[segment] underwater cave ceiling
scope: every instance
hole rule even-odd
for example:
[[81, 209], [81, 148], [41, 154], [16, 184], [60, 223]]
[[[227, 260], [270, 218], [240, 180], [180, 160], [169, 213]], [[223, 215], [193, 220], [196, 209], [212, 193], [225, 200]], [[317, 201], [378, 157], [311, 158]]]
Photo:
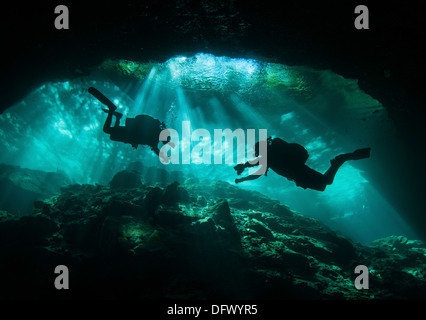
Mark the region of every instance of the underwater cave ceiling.
[[[5, 27], [1, 29], [3, 42], [9, 45], [3, 59], [8, 62], [6, 66], [2, 66], [3, 102], [1, 110], [8, 107], [45, 81], [75, 78], [99, 65], [108, 58], [126, 59], [138, 61], [164, 61], [178, 54], [190, 55], [199, 52], [208, 52], [217, 55], [246, 58], [256, 58], [289, 65], [304, 65], [319, 69], [330, 69], [346, 78], [358, 79], [361, 88], [384, 104], [393, 119], [407, 120], [416, 118], [420, 103], [422, 54], [419, 48], [424, 38], [425, 27], [420, 11], [412, 10], [411, 5], [401, 5], [396, 1], [383, 5], [370, 1], [364, 2], [374, 14], [370, 30], [359, 32], [353, 28], [355, 2], [307, 3], [298, 1], [286, 2], [278, 8], [276, 2], [240, 1], [133, 1], [120, 4], [91, 2], [73, 4], [71, 28], [62, 33], [54, 29], [51, 14], [56, 3], [52, 1], [26, 4], [26, 11], [12, 4], [7, 7], [8, 12], [2, 20]], [[20, 18], [18, 23], [14, 20], [18, 12]]]
[[[3, 21], [9, 28], [2, 28], [2, 41], [10, 44], [4, 58], [9, 63], [1, 69], [3, 103], [0, 107], [3, 111], [43, 84], [52, 81], [65, 81], [93, 74], [105, 66], [105, 61], [132, 61], [136, 63], [163, 62], [177, 55], [191, 56], [198, 52], [206, 52], [221, 56], [249, 58], [292, 66], [307, 67], [316, 70], [329, 70], [347, 79], [354, 79], [359, 87], [382, 105], [394, 123], [400, 139], [405, 142], [405, 149], [397, 149], [398, 153], [408, 151], [404, 163], [407, 168], [420, 168], [424, 162], [423, 152], [416, 152], [414, 148], [425, 143], [424, 114], [421, 108], [422, 83], [420, 67], [423, 57], [418, 47], [425, 31], [419, 12], [396, 2], [382, 4], [365, 3], [375, 15], [371, 23], [371, 30], [358, 32], [353, 27], [353, 10], [355, 2], [328, 5], [322, 2], [305, 4], [300, 2], [287, 3], [278, 10], [275, 3], [267, 3], [256, 1], [143, 1], [125, 3], [119, 6], [108, 3], [100, 5], [94, 3], [74, 4], [70, 30], [59, 32], [52, 27], [53, 4], [49, 2], [26, 5], [28, 9], [22, 12], [13, 7]], [[421, 181], [414, 182], [403, 172], [394, 170], [398, 167], [395, 163], [389, 170], [400, 179], [401, 185], [386, 188], [389, 197], [401, 198], [400, 205], [414, 221], [419, 222], [419, 229], [426, 225], [419, 217], [418, 200], [422, 198], [423, 188]], [[109, 70], [110, 79], [121, 88], [137, 81], [129, 74], [124, 76]], [[424, 168], [417, 172], [412, 170], [407, 174], [426, 177]], [[385, 177], [385, 169], [375, 173], [376, 180]], [[24, 23], [18, 26], [15, 22], [16, 11]], [[415, 201], [405, 201], [407, 197]]]

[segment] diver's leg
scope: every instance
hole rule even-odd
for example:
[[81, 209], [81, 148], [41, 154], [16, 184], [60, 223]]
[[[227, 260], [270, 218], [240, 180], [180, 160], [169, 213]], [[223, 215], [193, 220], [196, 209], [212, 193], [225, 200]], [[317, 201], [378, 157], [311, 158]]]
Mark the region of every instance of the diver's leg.
[[346, 161], [351, 160], [352, 160], [353, 156], [353, 153], [345, 153], [347, 154], [342, 154], [337, 156], [333, 159], [330, 161], [331, 165], [330, 167], [323, 175], [325, 179], [325, 184], [330, 186], [333, 182], [336, 174], [339, 169]]
[[324, 191], [329, 181], [325, 174], [323, 174], [311, 168], [304, 164], [302, 166], [294, 167], [290, 172], [280, 173], [279, 171], [273, 170], [278, 174], [282, 175], [288, 179], [294, 181], [298, 187], [303, 187], [301, 188], [307, 189], [307, 188], [319, 191]]
[[333, 182], [336, 174], [339, 169], [343, 164], [344, 163], [349, 160], [356, 160], [357, 156], [360, 156], [355, 154], [355, 152], [351, 153], [348, 153], [339, 155], [330, 161], [331, 165], [330, 167], [324, 175], [325, 179], [325, 183], [330, 186]]
[[350, 160], [358, 160], [368, 158], [370, 157], [371, 148], [362, 148], [364, 149], [359, 149], [353, 152]]
[[346, 160], [341, 159], [335, 160], [337, 159], [334, 159], [330, 161], [331, 163], [331, 165], [329, 169], [323, 174], [324, 178], [324, 185], [331, 185], [333, 182], [336, 174], [338, 170], [341, 166]]
[[109, 114], [108, 115], [103, 127], [103, 131], [106, 133], [110, 134], [111, 133], [112, 123], [112, 116], [115, 115], [116, 119], [114, 126], [114, 128], [119, 127], [120, 123], [120, 119], [121, 119], [122, 115], [121, 113], [109, 111], [105, 109], [101, 109], [105, 112]]
[[103, 127], [103, 131], [108, 134], [112, 133], [111, 132], [111, 128], [113, 112], [108, 112], [108, 115]]
[[235, 179], [235, 183], [239, 183], [244, 181], [253, 180], [254, 180], [260, 177], [262, 175], [248, 175], [248, 176], [240, 178]]
[[351, 153], [342, 154], [335, 157], [335, 159], [331, 160], [331, 162], [335, 162], [335, 161], [339, 162], [342, 161], [344, 162], [350, 160], [359, 160], [367, 158], [371, 157], [370, 156], [370, 154], [371, 148], [364, 148], [362, 149], [358, 149], [355, 151]]
[[261, 163], [258, 162], [254, 164], [251, 164], [248, 160], [247, 162], [243, 164], [244, 163], [239, 164], [235, 166], [234, 165], [234, 170], [238, 171], [237, 172], [237, 175], [241, 175], [245, 168], [249, 168], [252, 167], [257, 166]]
[[[253, 164], [248, 161], [249, 162], [247, 162], [243, 164], [242, 163], [235, 166], [234, 169], [237, 171], [237, 175], [241, 175], [242, 172], [247, 168], [258, 166], [260, 163], [258, 162], [254, 164]], [[239, 183], [245, 181], [258, 179], [257, 178], [264, 174], [252, 174], [245, 177], [235, 179], [235, 183]], [[265, 174], [266, 176], [266, 171]]]
[[117, 107], [106, 97], [99, 91], [95, 88], [94, 87], [90, 87], [89, 89], [88, 87], [88, 92], [98, 99], [100, 102], [107, 106], [110, 112], [114, 112], [115, 111]]
[[114, 112], [114, 114], [116, 118], [115, 124], [114, 127], [119, 127], [120, 123], [120, 120], [122, 116], [122, 114], [117, 112]]
[[359, 149], [351, 153], [342, 154], [337, 156], [329, 162], [332, 164], [326, 173], [324, 173], [324, 176], [328, 185], [332, 184], [334, 180], [334, 178], [338, 170], [343, 163], [349, 160], [358, 160], [368, 158], [370, 157], [370, 154], [371, 148], [362, 148], [364, 149]]

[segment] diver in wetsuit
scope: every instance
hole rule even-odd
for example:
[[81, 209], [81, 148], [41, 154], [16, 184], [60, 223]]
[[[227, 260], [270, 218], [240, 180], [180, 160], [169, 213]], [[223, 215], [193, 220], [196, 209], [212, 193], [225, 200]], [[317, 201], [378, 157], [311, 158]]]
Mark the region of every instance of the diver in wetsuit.
[[[106, 105], [109, 109], [101, 109], [108, 114], [108, 115], [103, 127], [104, 132], [110, 135], [110, 139], [114, 141], [118, 141], [131, 144], [135, 149], [140, 145], [148, 145], [159, 156], [159, 150], [158, 146], [160, 133], [165, 127], [164, 123], [148, 115], [139, 115], [134, 118], [127, 118], [126, 121], [125, 126], [120, 126], [121, 113], [114, 111], [118, 108], [114, 104], [99, 91], [93, 87], [89, 87], [88, 92], [94, 96], [102, 103]], [[112, 117], [115, 116], [116, 118], [114, 126], [112, 126]]]
[[[367, 148], [359, 149], [353, 152], [339, 155], [330, 161], [331, 165], [329, 169], [323, 174], [314, 170], [306, 165], [305, 163], [309, 156], [308, 153], [304, 147], [295, 143], [289, 143], [279, 138], [272, 139], [269, 137], [267, 141], [267, 167], [265, 171], [265, 176], [269, 167], [278, 174], [285, 177], [289, 180], [295, 181], [296, 185], [305, 189], [308, 188], [320, 191], [324, 191], [327, 185], [331, 185], [338, 170], [343, 163], [349, 160], [357, 160], [369, 158], [371, 148]], [[246, 168], [259, 165], [260, 161], [255, 164], [248, 162], [244, 164], [238, 164], [234, 168], [239, 176]], [[261, 175], [250, 175], [245, 177], [236, 179], [234, 183], [239, 183], [244, 181], [257, 179]], [[255, 146], [255, 155], [259, 158], [259, 141]]]

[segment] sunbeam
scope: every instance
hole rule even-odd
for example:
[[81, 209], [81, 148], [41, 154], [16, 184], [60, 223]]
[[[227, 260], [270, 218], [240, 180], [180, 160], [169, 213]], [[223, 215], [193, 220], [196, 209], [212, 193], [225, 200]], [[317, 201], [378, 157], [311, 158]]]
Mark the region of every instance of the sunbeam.
[[[108, 81], [85, 78], [63, 82], [46, 83], [1, 116], [0, 143], [2, 148], [9, 151], [0, 155], [0, 161], [28, 168], [49, 171], [63, 170], [75, 183], [108, 183], [116, 172], [128, 168], [156, 168], [162, 172], [181, 172], [184, 176], [220, 180], [233, 184], [236, 176], [233, 166], [249, 158], [255, 150], [248, 143], [248, 130], [255, 130], [255, 139], [259, 140], [260, 130], [265, 130], [268, 136], [279, 137], [289, 142], [295, 142], [304, 146], [310, 154], [307, 165], [323, 173], [329, 168], [331, 159], [337, 155], [374, 142], [374, 132], [380, 131], [386, 124], [374, 128], [359, 120], [373, 110], [382, 110], [378, 102], [366, 95], [352, 82], [342, 87], [346, 80], [327, 71], [322, 72], [247, 59], [220, 57], [200, 52], [192, 57], [178, 56], [161, 63], [138, 64], [119, 62], [118, 67], [130, 70], [145, 70], [138, 81], [139, 88], [133, 100], [117, 86]], [[366, 229], [373, 229], [377, 221], [371, 218], [368, 208], [372, 206], [390, 220], [380, 233], [382, 237], [399, 230], [394, 218], [397, 214], [390, 204], [379, 195], [363, 172], [356, 162], [347, 162], [337, 173], [334, 183], [323, 193], [299, 188], [292, 182], [271, 172], [265, 177], [240, 184], [241, 188], [257, 190], [288, 205], [295, 210], [316, 218], [348, 234], [358, 241], [367, 242], [374, 240], [374, 236], [360, 231], [352, 232], [347, 222], [363, 216]], [[110, 140], [102, 130], [107, 115], [101, 109], [105, 107], [84, 90], [93, 86], [104, 93], [117, 107], [117, 111], [123, 114], [120, 125], [125, 125], [127, 120], [141, 114], [146, 114], [162, 121], [168, 129], [176, 131], [178, 160], [163, 164], [147, 146], [134, 149], [131, 145]], [[401, 225], [400, 233], [411, 236], [409, 227]], [[332, 114], [339, 103], [339, 122]], [[382, 112], [375, 112], [374, 117], [386, 117]], [[161, 182], [161, 178], [154, 173], [152, 179]], [[245, 158], [237, 157], [241, 150]], [[363, 126], [366, 131], [358, 130]], [[353, 131], [360, 132], [359, 137]]]

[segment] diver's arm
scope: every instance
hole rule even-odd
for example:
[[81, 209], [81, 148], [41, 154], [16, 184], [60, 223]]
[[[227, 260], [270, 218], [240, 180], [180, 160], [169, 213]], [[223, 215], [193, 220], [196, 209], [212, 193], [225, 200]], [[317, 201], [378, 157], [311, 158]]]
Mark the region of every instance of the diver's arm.
[[257, 163], [253, 164], [248, 161], [247, 162], [243, 164], [243, 163], [237, 165], [233, 168], [237, 171], [237, 173], [239, 176], [244, 170], [246, 168], [257, 166], [259, 165], [259, 160]]
[[245, 168], [249, 168], [251, 167], [258, 166], [260, 164], [258, 160], [258, 162], [253, 164], [251, 163], [249, 162], [251, 161], [247, 161], [244, 165]]
[[244, 164], [240, 164], [234, 167], [234, 168], [237, 172], [238, 176], [239, 175], [243, 172], [245, 168], [248, 168], [257, 166], [262, 165], [262, 167], [253, 174], [247, 176], [242, 178], [237, 178], [234, 183], [239, 183], [245, 181], [258, 179], [262, 174], [267, 175], [267, 172], [268, 168], [266, 165], [266, 170], [262, 171], [264, 164], [261, 164], [260, 158], [259, 157], [257, 163], [252, 163], [252, 161], [249, 161]]
[[239, 183], [244, 181], [253, 180], [254, 180], [260, 177], [262, 175], [248, 175], [248, 176], [241, 178], [239, 178], [235, 179], [235, 183]]

